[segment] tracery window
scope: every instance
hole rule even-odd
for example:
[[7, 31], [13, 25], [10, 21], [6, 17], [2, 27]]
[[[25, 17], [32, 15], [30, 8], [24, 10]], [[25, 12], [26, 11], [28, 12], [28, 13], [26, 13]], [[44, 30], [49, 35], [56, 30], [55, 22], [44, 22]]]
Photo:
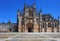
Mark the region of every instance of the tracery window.
[[51, 23], [48, 23], [48, 27], [51, 27]]
[[43, 29], [44, 27], [44, 22], [43, 24]]
[[55, 27], [57, 27], [57, 23], [55, 23]]

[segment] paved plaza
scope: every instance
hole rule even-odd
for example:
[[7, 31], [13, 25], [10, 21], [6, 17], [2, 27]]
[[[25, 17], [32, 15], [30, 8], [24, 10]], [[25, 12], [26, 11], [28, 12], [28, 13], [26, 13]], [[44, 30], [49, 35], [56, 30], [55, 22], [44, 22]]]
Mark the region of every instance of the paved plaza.
[[56, 33], [58, 32], [54, 33], [56, 32], [52, 33], [48, 32], [46, 33], [43, 32], [39, 33], [0, 33], [0, 41], [60, 41], [60, 33]]

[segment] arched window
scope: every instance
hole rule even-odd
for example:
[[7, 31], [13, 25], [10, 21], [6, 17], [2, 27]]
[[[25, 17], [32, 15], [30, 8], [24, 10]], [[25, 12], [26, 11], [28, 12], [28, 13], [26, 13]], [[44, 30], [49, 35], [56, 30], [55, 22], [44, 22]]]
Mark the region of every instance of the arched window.
[[51, 27], [51, 23], [48, 23], [48, 27]]
[[44, 27], [44, 22], [43, 24], [43, 29]]
[[55, 27], [57, 27], [57, 23], [55, 23]]

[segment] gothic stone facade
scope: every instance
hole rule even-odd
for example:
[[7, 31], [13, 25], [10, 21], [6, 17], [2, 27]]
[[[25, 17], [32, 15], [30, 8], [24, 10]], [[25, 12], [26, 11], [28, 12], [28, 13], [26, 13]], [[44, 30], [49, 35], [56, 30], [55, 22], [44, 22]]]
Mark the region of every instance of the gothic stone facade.
[[26, 4], [24, 4], [24, 7], [23, 14], [22, 14], [19, 9], [17, 12], [18, 13], [17, 16], [18, 29], [19, 32], [59, 32], [59, 20], [56, 19], [49, 14], [46, 14], [42, 15], [42, 11], [41, 9], [39, 13], [37, 13], [36, 9], [36, 5], [35, 4], [32, 6], [26, 6]]

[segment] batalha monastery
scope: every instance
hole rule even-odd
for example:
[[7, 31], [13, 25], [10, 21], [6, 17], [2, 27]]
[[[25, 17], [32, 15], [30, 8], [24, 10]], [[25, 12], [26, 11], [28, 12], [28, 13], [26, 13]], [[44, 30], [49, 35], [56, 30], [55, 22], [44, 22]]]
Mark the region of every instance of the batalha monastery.
[[[59, 31], [60, 25], [59, 27], [60, 23], [60, 21], [59, 23], [60, 17], [57, 18], [59, 19], [56, 19], [50, 14], [44, 14], [43, 16], [41, 8], [40, 10], [37, 14], [36, 8], [36, 4], [31, 5], [33, 6], [29, 6], [25, 4], [24, 5], [23, 14], [21, 13], [19, 9], [18, 8], [17, 15], [17, 23], [10, 23], [10, 20], [8, 23], [4, 23], [4, 21], [1, 25], [0, 23], [0, 28], [4, 29], [2, 30], [0, 29], [1, 32], [5, 32], [9, 31], [12, 32], [16, 31], [21, 32], [59, 32], [60, 30]], [[3, 25], [5, 26], [2, 26]]]

